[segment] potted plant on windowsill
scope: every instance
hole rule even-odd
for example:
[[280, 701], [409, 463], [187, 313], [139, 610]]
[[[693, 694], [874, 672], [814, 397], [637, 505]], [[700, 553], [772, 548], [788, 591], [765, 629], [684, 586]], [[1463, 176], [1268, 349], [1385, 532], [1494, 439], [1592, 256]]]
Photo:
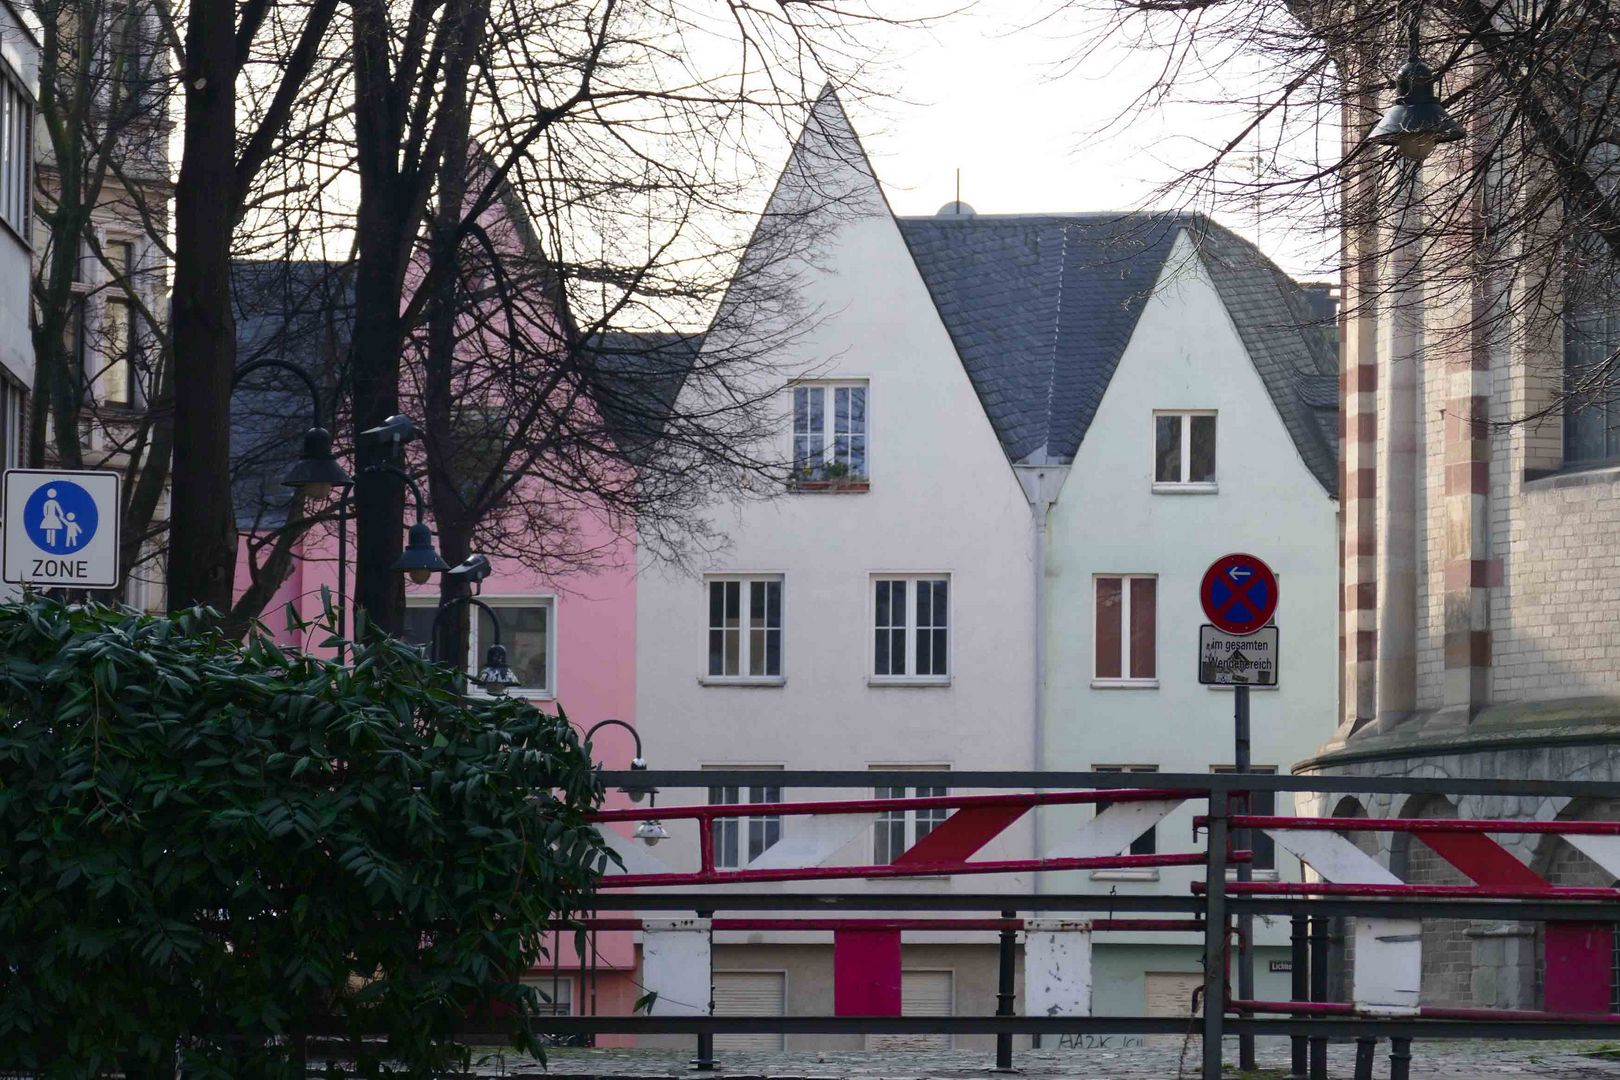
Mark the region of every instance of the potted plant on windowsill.
[[863, 492], [869, 490], [869, 482], [864, 476], [853, 473], [846, 462], [835, 461], [816, 466], [808, 465], [800, 466], [794, 473], [790, 482], [793, 489], [799, 491], [842, 492]]

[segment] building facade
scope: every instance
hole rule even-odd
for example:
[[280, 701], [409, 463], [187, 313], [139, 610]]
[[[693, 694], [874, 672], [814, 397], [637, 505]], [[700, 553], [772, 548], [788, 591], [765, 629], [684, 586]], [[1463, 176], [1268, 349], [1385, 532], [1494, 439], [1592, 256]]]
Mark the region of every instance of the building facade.
[[33, 384], [35, 366], [30, 337], [29, 310], [33, 245], [33, 155], [35, 114], [39, 91], [40, 44], [33, 30], [17, 7], [0, 4], [0, 235], [0, 348], [0, 466], [8, 468], [22, 464], [26, 395]]
[[[1505, 294], [1537, 283], [1546, 268], [1521, 264], [1515, 281], [1425, 282], [1420, 269], [1389, 255], [1389, 231], [1347, 230], [1341, 392], [1345, 416], [1341, 703], [1336, 735], [1305, 768], [1344, 775], [1620, 781], [1620, 562], [1613, 539], [1620, 469], [1609, 401], [1586, 402], [1565, 393], [1620, 347], [1612, 316], [1562, 304], [1556, 288], [1544, 290], [1546, 301], [1513, 307], [1502, 323], [1479, 317]], [[1541, 928], [1535, 924], [1486, 924], [1434, 919], [1423, 924], [1423, 1004], [1534, 1008], [1544, 1000]], [[1316, 810], [1352, 816], [1568, 819], [1620, 817], [1620, 800], [1413, 796], [1339, 799]], [[1532, 872], [1554, 883], [1607, 886], [1614, 880], [1557, 836], [1499, 838]], [[1472, 879], [1422, 846], [1365, 840], [1407, 882], [1469, 884]], [[1472, 166], [1468, 143], [1435, 154], [1405, 211], [1393, 210], [1390, 229], [1422, 229], [1425, 195]], [[1610, 976], [1611, 1008], [1620, 1003], [1620, 977]]]
[[[797, 790], [725, 784], [726, 768], [1208, 770], [1232, 763], [1231, 695], [1196, 684], [1197, 579], [1216, 556], [1239, 549], [1265, 556], [1282, 576], [1285, 673], [1281, 690], [1255, 692], [1255, 762], [1284, 770], [1311, 751], [1334, 700], [1336, 542], [1334, 357], [1300, 290], [1244, 241], [1202, 218], [1167, 215], [978, 215], [957, 203], [928, 218], [895, 218], [836, 98], [822, 98], [765, 216], [796, 216], [800, 188], [842, 193], [822, 228], [823, 242], [791, 276], [817, 320], [776, 358], [777, 454], [794, 468], [776, 498], [716, 506], [711, 521], [732, 543], [695, 573], [648, 566], [637, 588], [637, 710], [652, 767], [714, 770], [711, 789], [663, 797], [724, 803], [945, 793], [940, 789]], [[715, 1010], [815, 1015], [834, 1011], [833, 942], [802, 933], [718, 933], [714, 950]], [[994, 1006], [995, 954], [990, 935], [907, 934], [901, 953], [903, 1012], [988, 1013]], [[1097, 1013], [1186, 1008], [1179, 986], [1198, 966], [1198, 944], [1187, 938], [1111, 935], [1097, 944]], [[1138, 872], [1008, 880], [978, 876], [916, 882], [915, 888], [1187, 892], [1187, 874]], [[850, 866], [889, 862], [947, 817], [941, 811], [887, 815], [824, 862]], [[772, 865], [771, 849], [793, 837], [797, 819], [757, 816], [715, 829], [720, 868]], [[1002, 832], [977, 858], [1056, 854], [1081, 816], [1045, 809]], [[690, 822], [674, 823], [657, 856], [671, 869], [695, 869], [699, 850]], [[722, 1038], [721, 1044], [755, 1048], [861, 1047], [861, 1037]], [[1161, 826], [1168, 838], [1191, 828], [1179, 815]], [[894, 884], [850, 881], [841, 890]]]

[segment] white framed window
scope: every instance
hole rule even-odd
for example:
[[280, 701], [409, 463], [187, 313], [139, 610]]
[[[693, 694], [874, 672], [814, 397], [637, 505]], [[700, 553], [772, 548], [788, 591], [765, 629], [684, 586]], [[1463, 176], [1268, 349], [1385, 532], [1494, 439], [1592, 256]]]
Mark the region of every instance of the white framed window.
[[707, 662], [705, 682], [715, 683], [727, 682], [777, 684], [783, 679], [782, 654], [783, 645], [782, 602], [783, 580], [782, 575], [715, 575], [705, 578], [707, 609]]
[[[1141, 868], [1125, 868], [1093, 871], [1092, 878], [1099, 880], [1157, 880], [1159, 873], [1155, 867]], [[1153, 825], [1132, 841], [1126, 852], [1131, 855], [1151, 855], [1157, 853], [1157, 828]], [[1093, 764], [1092, 771], [1103, 773], [1135, 773], [1150, 774], [1159, 772], [1158, 765], [1137, 764], [1115, 765]]]
[[1113, 574], [1094, 577], [1094, 599], [1095, 607], [1093, 688], [1154, 688], [1158, 686], [1156, 661], [1156, 575]]
[[942, 574], [897, 575], [879, 574], [872, 576], [873, 680], [880, 683], [943, 684], [950, 679], [950, 576]]
[[137, 327], [136, 310], [128, 292], [134, 288], [137, 267], [135, 243], [130, 240], [113, 238], [104, 243], [103, 254], [108, 266], [102, 333], [94, 348], [85, 350], [86, 363], [100, 369], [87, 373], [86, 385], [96, 404], [129, 406], [135, 403], [135, 381], [137, 366]]
[[[715, 867], [726, 869], [735, 869], [744, 867], [780, 840], [782, 833], [782, 818], [774, 815], [751, 815], [715, 819], [711, 822]], [[782, 801], [782, 787], [774, 785], [758, 786], [717, 784], [708, 788], [709, 805], [729, 805], [778, 803]], [[751, 769], [779, 769], [780, 766], [750, 766]], [[705, 769], [723, 773], [724, 768], [705, 765]], [[743, 766], [727, 766], [735, 770]]]
[[[879, 814], [874, 824], [874, 863], [884, 865], [892, 863], [902, 854], [928, 835], [950, 815], [950, 809], [942, 808], [891, 810]], [[947, 787], [935, 785], [908, 785], [904, 786], [879, 786], [874, 788], [874, 797], [880, 799], [944, 797], [950, 793]], [[872, 767], [880, 771], [944, 771], [948, 766], [906, 765], [883, 765]]]
[[1210, 492], [1216, 491], [1216, 413], [1212, 410], [1190, 411], [1155, 411], [1153, 418], [1154, 436], [1154, 463], [1153, 486], [1156, 491]]
[[869, 388], [866, 380], [802, 382], [791, 385], [793, 424], [793, 486], [805, 490], [848, 488], [862, 489], [869, 479]]
[[[478, 598], [495, 611], [500, 623], [500, 642], [506, 648], [508, 665], [520, 681], [508, 691], [514, 695], [542, 699], [554, 698], [556, 694], [555, 643], [555, 597], [550, 595], [510, 596], [482, 595]], [[438, 610], [438, 594], [407, 595], [404, 632], [405, 640], [431, 651], [433, 623]], [[494, 642], [494, 626], [488, 613], [475, 607], [476, 617], [472, 621], [465, 666], [470, 676], [482, 668], [485, 650]]]
[[9, 65], [0, 64], [0, 218], [25, 247], [31, 246], [29, 228], [32, 219], [34, 100]]
[[573, 976], [540, 972], [532, 972], [520, 979], [522, 986], [539, 991], [535, 1004], [536, 1014], [542, 1016], [575, 1016], [575, 984]]
[[[1277, 861], [1275, 840], [1267, 833], [1261, 830], [1250, 830], [1248, 843], [1253, 855], [1251, 866], [1254, 877], [1264, 880], [1275, 880], [1277, 876]], [[1275, 791], [1256, 790], [1248, 793], [1249, 803], [1248, 814], [1260, 816], [1276, 816], [1277, 795]], [[1247, 772], [1274, 776], [1278, 767], [1269, 765], [1251, 765]], [[1217, 774], [1228, 774], [1237, 772], [1233, 765], [1213, 765], [1210, 771]], [[1235, 876], [1235, 868], [1228, 868], [1228, 876]]]

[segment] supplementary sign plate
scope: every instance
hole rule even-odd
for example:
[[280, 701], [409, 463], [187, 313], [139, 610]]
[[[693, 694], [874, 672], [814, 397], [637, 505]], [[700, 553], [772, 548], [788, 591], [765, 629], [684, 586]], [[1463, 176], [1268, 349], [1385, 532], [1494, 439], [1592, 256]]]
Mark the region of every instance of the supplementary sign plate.
[[1251, 635], [1235, 635], [1226, 633], [1214, 626], [1206, 624], [1200, 627], [1198, 681], [1205, 685], [1224, 685], [1277, 686], [1279, 674], [1279, 633], [1276, 626], [1268, 626]]
[[1201, 582], [1199, 597], [1206, 616], [1214, 626], [1229, 634], [1241, 636], [1252, 634], [1271, 621], [1276, 611], [1278, 600], [1278, 588], [1275, 576], [1267, 564], [1252, 554], [1234, 553], [1222, 557], [1210, 565]]
[[12, 469], [4, 473], [3, 579], [12, 584], [105, 588], [119, 584], [120, 475], [110, 472]]

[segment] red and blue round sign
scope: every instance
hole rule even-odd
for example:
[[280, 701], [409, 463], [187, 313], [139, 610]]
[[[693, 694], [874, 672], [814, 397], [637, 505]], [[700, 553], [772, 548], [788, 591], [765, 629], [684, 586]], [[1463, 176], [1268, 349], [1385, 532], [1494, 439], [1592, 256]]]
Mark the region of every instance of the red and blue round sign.
[[1256, 633], [1273, 618], [1278, 602], [1278, 588], [1275, 576], [1266, 563], [1253, 555], [1235, 553], [1221, 557], [1208, 568], [1202, 580], [1199, 594], [1205, 615], [1216, 628], [1231, 635], [1244, 636]]

